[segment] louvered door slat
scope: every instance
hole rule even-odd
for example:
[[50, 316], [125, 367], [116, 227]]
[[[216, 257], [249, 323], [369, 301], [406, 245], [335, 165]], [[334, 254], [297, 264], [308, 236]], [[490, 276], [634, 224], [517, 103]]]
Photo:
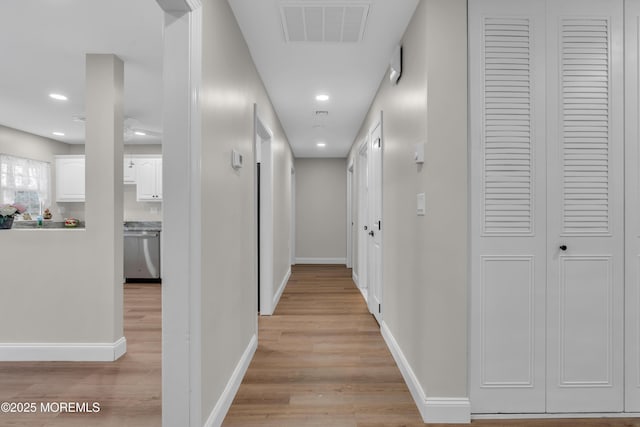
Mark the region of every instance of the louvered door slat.
[[563, 232], [571, 234], [609, 233], [609, 115], [610, 72], [609, 67], [609, 23], [607, 19], [572, 19], [566, 18], [561, 21], [562, 112], [564, 125], [562, 131], [563, 185]]
[[483, 142], [484, 162], [483, 221], [485, 234], [524, 234], [531, 233], [533, 229], [532, 197], [531, 104], [530, 45], [530, 24], [528, 19], [511, 19], [487, 18], [484, 22], [484, 71], [483, 75], [484, 97], [484, 127]]

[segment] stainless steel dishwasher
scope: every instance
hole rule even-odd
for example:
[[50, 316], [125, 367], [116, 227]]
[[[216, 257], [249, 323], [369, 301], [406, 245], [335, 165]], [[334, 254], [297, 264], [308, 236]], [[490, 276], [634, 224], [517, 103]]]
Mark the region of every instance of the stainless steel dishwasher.
[[125, 280], [136, 279], [151, 279], [160, 280], [160, 231], [124, 231], [124, 270]]

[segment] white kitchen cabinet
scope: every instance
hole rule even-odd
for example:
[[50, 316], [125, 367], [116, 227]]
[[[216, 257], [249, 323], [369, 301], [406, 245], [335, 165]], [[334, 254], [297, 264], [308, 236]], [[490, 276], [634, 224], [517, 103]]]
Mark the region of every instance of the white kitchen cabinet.
[[137, 196], [138, 201], [162, 201], [162, 158], [158, 157], [150, 157], [148, 158], [139, 158], [136, 162], [136, 174]]
[[130, 157], [124, 157], [123, 174], [123, 184], [136, 184], [136, 167], [137, 159]]
[[85, 202], [85, 159], [84, 155], [65, 155], [55, 157], [56, 177], [56, 202]]

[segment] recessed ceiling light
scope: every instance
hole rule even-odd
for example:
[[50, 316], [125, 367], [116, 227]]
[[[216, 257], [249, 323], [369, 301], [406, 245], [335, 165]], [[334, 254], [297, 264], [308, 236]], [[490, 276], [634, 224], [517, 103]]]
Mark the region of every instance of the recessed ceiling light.
[[65, 95], [53, 93], [49, 94], [49, 96], [53, 99], [63, 101], [69, 100], [68, 99]]
[[134, 134], [140, 136], [146, 136], [147, 134], [145, 132], [139, 131], [135, 131]]
[[317, 147], [318, 147], [322, 148], [326, 146], [326, 143], [322, 142], [318, 142], [320, 143], [317, 143]]
[[62, 132], [52, 132], [53, 135], [58, 136], [63, 136], [66, 135]]
[[329, 100], [329, 96], [325, 94], [320, 94], [316, 96], [316, 100], [319, 101], [327, 101]]

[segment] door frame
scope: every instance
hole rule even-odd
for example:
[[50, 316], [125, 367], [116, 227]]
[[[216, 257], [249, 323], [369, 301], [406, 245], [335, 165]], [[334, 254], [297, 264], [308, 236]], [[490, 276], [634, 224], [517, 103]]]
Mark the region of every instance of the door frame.
[[274, 309], [273, 304], [274, 285], [273, 280], [274, 271], [273, 248], [274, 243], [273, 228], [273, 164], [271, 144], [274, 133], [266, 126], [259, 116], [257, 104], [254, 104], [254, 130], [256, 161], [256, 186], [255, 191], [258, 247], [257, 264], [257, 273], [258, 310], [261, 315], [271, 315]]
[[368, 241], [365, 227], [368, 227], [368, 197], [367, 193], [368, 183], [368, 155], [369, 151], [368, 146], [369, 137], [367, 136], [360, 144], [357, 151], [358, 171], [358, 209], [357, 234], [358, 254], [357, 275], [355, 276], [356, 282], [366, 302], [368, 302]]
[[625, 403], [624, 408], [626, 412], [640, 412], [640, 224], [637, 218], [640, 211], [640, 175], [637, 170], [640, 163], [640, 151], [638, 141], [640, 134], [640, 128], [638, 124], [640, 95], [640, 46], [638, 39], [640, 32], [640, 0], [625, 0], [624, 8], [625, 48], [624, 56], [625, 60], [625, 160], [625, 221], [624, 225], [625, 235], [625, 375]]
[[295, 168], [292, 164], [291, 169], [291, 201], [290, 234], [290, 264], [295, 266], [296, 262], [295, 260], [296, 244], [296, 183]]
[[[383, 175], [383, 113], [381, 110], [378, 116], [368, 133], [368, 171], [367, 175], [368, 179], [368, 201], [369, 233], [372, 232], [379, 235], [380, 257], [378, 264], [374, 260], [375, 254], [373, 248], [376, 238], [367, 239], [367, 244], [368, 248], [367, 255], [367, 271], [369, 295], [368, 302], [369, 310], [375, 317], [380, 326], [383, 320], [383, 233], [382, 227], [383, 219], [383, 193], [382, 189]], [[373, 149], [376, 139], [372, 136], [379, 128], [379, 151], [378, 167], [377, 171], [375, 165], [376, 160], [373, 155], [375, 152]], [[379, 206], [379, 219], [374, 217], [377, 203]], [[379, 283], [373, 283], [377, 276]], [[374, 292], [378, 288], [378, 295]], [[378, 306], [376, 308], [376, 296]], [[378, 229], [373, 225], [377, 224]]]
[[353, 207], [352, 192], [353, 175], [354, 169], [354, 164], [352, 160], [347, 167], [347, 207], [346, 224], [347, 236], [346, 263], [346, 268], [352, 268], [353, 266], [352, 258], [353, 238], [352, 231], [353, 233], [353, 224], [352, 211]]

